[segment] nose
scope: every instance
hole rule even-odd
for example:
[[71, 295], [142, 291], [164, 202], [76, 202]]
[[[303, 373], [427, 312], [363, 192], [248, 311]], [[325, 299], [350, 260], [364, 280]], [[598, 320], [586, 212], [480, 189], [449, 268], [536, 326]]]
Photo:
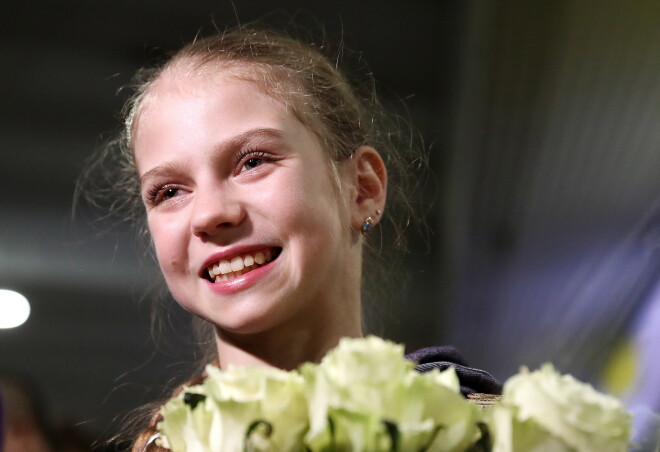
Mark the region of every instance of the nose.
[[239, 225], [243, 220], [245, 216], [245, 209], [243, 203], [237, 193], [230, 189], [208, 188], [203, 188], [199, 187], [195, 195], [191, 223], [192, 233], [196, 236], [202, 238], [207, 238], [226, 230]]

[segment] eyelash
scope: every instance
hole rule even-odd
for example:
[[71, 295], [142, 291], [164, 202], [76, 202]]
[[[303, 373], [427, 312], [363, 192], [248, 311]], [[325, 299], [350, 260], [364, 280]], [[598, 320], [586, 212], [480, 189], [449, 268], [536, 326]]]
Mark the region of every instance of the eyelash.
[[252, 159], [258, 159], [264, 162], [270, 162], [275, 159], [269, 154], [263, 151], [258, 151], [251, 148], [247, 148], [240, 151], [236, 158], [236, 162], [235, 167], [237, 167], [239, 172], [242, 172], [242, 169], [247, 162]]
[[[275, 160], [273, 156], [263, 151], [259, 151], [249, 148], [239, 151], [236, 157], [236, 161], [235, 165], [238, 169], [238, 173], [240, 174], [243, 168], [248, 161], [252, 159], [258, 159], [264, 162], [271, 162]], [[147, 190], [146, 195], [146, 201], [149, 206], [155, 206], [165, 201], [164, 196], [169, 189], [179, 189], [175, 184], [166, 184], [164, 185], [155, 185]]]
[[159, 204], [164, 201], [163, 197], [167, 190], [172, 189], [177, 189], [176, 185], [172, 184], [161, 185], [156, 185], [148, 189], [146, 195], [146, 201], [149, 206], [154, 206]]

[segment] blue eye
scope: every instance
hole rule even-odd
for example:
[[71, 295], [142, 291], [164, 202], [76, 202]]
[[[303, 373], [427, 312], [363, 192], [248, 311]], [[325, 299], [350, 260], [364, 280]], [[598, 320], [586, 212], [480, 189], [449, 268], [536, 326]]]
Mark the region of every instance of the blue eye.
[[263, 164], [263, 159], [254, 157], [249, 159], [244, 163], [243, 168], [244, 170], [248, 170], [253, 169]]

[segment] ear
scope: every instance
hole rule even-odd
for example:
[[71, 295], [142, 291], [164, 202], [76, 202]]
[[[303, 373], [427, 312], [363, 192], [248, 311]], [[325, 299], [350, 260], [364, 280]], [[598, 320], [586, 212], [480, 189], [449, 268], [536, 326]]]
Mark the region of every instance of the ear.
[[371, 146], [361, 146], [356, 151], [351, 159], [354, 166], [354, 175], [355, 189], [352, 193], [351, 206], [351, 224], [354, 230], [359, 231], [367, 218], [371, 217], [374, 225], [379, 222], [385, 205], [387, 189], [387, 173], [385, 164], [379, 153]]

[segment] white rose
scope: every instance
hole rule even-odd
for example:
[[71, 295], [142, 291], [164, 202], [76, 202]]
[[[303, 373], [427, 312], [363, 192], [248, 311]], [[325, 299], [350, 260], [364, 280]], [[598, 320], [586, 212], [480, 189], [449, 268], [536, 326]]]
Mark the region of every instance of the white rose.
[[393, 449], [393, 441], [397, 443], [397, 450], [462, 451], [479, 438], [477, 423], [482, 412], [460, 395], [458, 379], [453, 369], [419, 374], [413, 370], [414, 365], [404, 358], [403, 347], [375, 337], [363, 339], [343, 339], [337, 348], [329, 353], [318, 366], [310, 364], [303, 366], [302, 371], [307, 382], [310, 419], [310, 430], [305, 439], [312, 451], [336, 450], [343, 451], [388, 451]]
[[505, 383], [502, 401], [490, 413], [489, 427], [494, 438], [494, 452], [506, 452], [514, 450], [543, 451], [622, 452], [628, 449], [631, 430], [631, 417], [617, 399], [597, 392], [592, 386], [580, 382], [569, 375], [561, 375], [549, 364], [544, 364], [539, 371], [531, 372], [525, 371], [511, 378]]
[[185, 389], [180, 396], [169, 401], [162, 410], [163, 420], [159, 425], [165, 443], [174, 452], [215, 452], [220, 450], [229, 452], [246, 450], [259, 451], [304, 451], [303, 437], [308, 425], [303, 381], [300, 373], [260, 367], [231, 367], [225, 371], [209, 366], [207, 372], [209, 376], [202, 385]]

